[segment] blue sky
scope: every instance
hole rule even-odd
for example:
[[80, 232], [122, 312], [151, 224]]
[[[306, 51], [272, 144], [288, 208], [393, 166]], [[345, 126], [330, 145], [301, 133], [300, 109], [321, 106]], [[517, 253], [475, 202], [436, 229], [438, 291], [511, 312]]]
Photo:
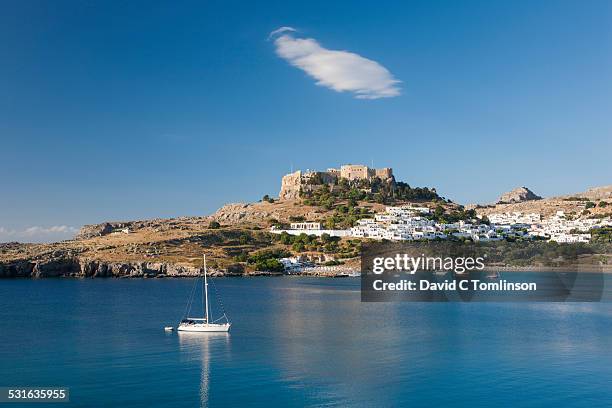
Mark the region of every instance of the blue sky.
[[[461, 203], [492, 201], [502, 192], [524, 184], [543, 196], [582, 191], [588, 187], [611, 183], [612, 119], [612, 1], [551, 1], [287, 2], [84, 2], [4, 1], [0, 15], [0, 129], [2, 164], [2, 198], [0, 202], [0, 241], [53, 239], [69, 236], [79, 225], [104, 221], [208, 214], [226, 202], [255, 201], [265, 194], [277, 195], [281, 176], [291, 169], [323, 169], [345, 163], [362, 163], [393, 167], [397, 178], [416, 186], [434, 186], [443, 195]], [[277, 40], [284, 35], [290, 46], [306, 39], [315, 50], [282, 55]], [[344, 66], [330, 71], [325, 64], [335, 64], [336, 56]], [[269, 38], [271, 31], [290, 26], [296, 31], [285, 30]]]

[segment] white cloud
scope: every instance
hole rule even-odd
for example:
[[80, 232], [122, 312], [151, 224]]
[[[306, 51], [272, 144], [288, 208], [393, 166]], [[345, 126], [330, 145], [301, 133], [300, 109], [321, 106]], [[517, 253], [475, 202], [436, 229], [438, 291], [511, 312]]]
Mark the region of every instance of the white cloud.
[[23, 242], [50, 242], [63, 240], [73, 238], [78, 231], [78, 229], [70, 226], [62, 225], [48, 227], [36, 226], [29, 227], [22, 230], [9, 229], [4, 227], [0, 227], [0, 242], [16, 241]]
[[296, 29], [289, 27], [282, 27], [270, 33], [270, 38], [274, 38], [277, 55], [286, 60], [294, 66], [301, 69], [316, 80], [317, 85], [324, 86], [339, 92], [352, 92], [356, 98], [365, 99], [375, 99], [389, 97], [394, 97], [400, 95], [399, 80], [395, 79], [387, 69], [377, 62], [363, 57], [355, 53], [346, 51], [330, 50], [323, 47], [313, 38], [295, 38]]
[[270, 33], [268, 38], [271, 38], [277, 35], [288, 32], [296, 32], [296, 29], [287, 26], [283, 26], [275, 30]]

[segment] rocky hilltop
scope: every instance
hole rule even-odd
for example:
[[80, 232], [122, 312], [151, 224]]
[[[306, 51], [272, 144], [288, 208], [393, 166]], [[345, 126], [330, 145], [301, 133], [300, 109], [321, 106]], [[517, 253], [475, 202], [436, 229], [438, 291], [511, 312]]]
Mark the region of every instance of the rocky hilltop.
[[519, 187], [509, 192], [507, 192], [501, 195], [497, 202], [499, 204], [503, 204], [516, 203], [533, 200], [539, 200], [543, 198], [533, 193], [529, 188], [522, 186], [524, 187]]

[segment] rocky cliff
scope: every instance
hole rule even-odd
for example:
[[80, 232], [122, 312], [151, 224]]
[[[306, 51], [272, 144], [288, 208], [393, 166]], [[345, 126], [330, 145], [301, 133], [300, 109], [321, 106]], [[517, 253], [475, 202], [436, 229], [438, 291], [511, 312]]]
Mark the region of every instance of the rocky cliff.
[[282, 177], [281, 184], [281, 189], [279, 193], [279, 199], [284, 200], [291, 199], [295, 199], [299, 198], [302, 181], [302, 174], [300, 170], [286, 175]]
[[[52, 254], [47, 256], [42, 256], [35, 259], [18, 259], [6, 262], [0, 262], [0, 278], [13, 278], [17, 277], [32, 278], [60, 277], [191, 277], [200, 275], [202, 269], [187, 265], [153, 262], [113, 262], [70, 256], [70, 254]], [[214, 276], [223, 276], [225, 272], [213, 269], [208, 271]]]

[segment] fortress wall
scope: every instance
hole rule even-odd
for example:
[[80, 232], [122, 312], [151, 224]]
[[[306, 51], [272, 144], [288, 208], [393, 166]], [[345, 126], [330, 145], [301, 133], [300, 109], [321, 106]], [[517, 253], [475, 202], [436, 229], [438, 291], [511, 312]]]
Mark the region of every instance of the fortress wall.
[[368, 179], [368, 167], [363, 165], [342, 165], [340, 171], [341, 177], [349, 180], [362, 179]]
[[390, 179], [393, 176], [391, 168], [372, 169], [364, 165], [342, 165], [339, 169], [331, 168], [324, 172], [318, 172], [314, 171], [305, 173], [298, 171], [283, 176], [279, 196], [280, 199], [298, 199], [300, 194], [300, 189], [311, 191], [314, 186], [308, 184], [308, 180], [314, 177], [320, 177], [321, 182], [325, 184], [332, 185], [340, 178], [351, 180], [370, 179], [378, 177], [384, 180]]
[[375, 169], [375, 176], [380, 178], [384, 180], [392, 177], [392, 169], [390, 168], [383, 168], [379, 169]]

